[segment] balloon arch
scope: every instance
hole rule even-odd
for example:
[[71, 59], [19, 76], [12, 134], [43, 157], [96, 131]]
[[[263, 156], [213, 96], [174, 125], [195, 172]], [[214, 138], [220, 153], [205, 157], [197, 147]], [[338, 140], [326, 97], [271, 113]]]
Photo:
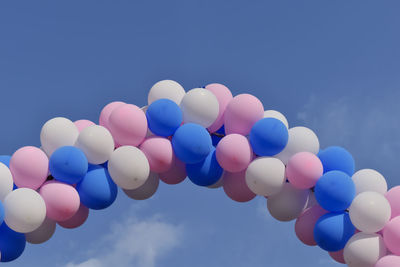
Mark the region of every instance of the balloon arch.
[[241, 94], [234, 97], [226, 86], [219, 84], [212, 84], [186, 92], [178, 82], [163, 79], [150, 89], [147, 106], [142, 108], [122, 102], [113, 102], [105, 106], [101, 112], [98, 125], [88, 120], [71, 121], [61, 117], [53, 118], [44, 124], [40, 134], [41, 148], [30, 146], [20, 148], [11, 156], [0, 156], [0, 258], [3, 263], [17, 259], [24, 251], [26, 242], [40, 244], [51, 238], [57, 225], [66, 228], [76, 228], [84, 223], [91, 209], [97, 210], [109, 207], [116, 198], [119, 186], [132, 199], [141, 200], [149, 198], [156, 192], [160, 180], [168, 184], [178, 184], [188, 177], [195, 185], [213, 188], [222, 187], [227, 196], [237, 202], [248, 202], [258, 195], [267, 197], [267, 207], [272, 216], [279, 221], [295, 221], [295, 234], [307, 246], [318, 246], [329, 253], [334, 260], [352, 267], [387, 267], [400, 266], [400, 186], [388, 190], [386, 181], [380, 173], [371, 169], [356, 170], [353, 156], [343, 148], [334, 146], [320, 150], [319, 139], [313, 131], [305, 127], [290, 128], [284, 115], [274, 110], [265, 111], [262, 103], [255, 97], [249, 94]]

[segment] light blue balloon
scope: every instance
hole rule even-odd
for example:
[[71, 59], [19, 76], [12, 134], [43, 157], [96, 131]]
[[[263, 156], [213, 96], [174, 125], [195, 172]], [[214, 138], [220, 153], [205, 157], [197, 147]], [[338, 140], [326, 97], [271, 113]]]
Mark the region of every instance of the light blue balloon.
[[0, 246], [1, 258], [1, 262], [9, 262], [14, 260], [21, 256], [25, 249], [26, 243], [26, 239], [24, 234], [15, 232], [7, 226], [4, 221], [0, 226]]
[[186, 169], [188, 178], [195, 184], [201, 186], [209, 186], [215, 184], [221, 177], [223, 173], [223, 169], [222, 168], [217, 161], [216, 156], [216, 149], [212, 147], [212, 150], [206, 158], [202, 161], [198, 163], [192, 164], [187, 164]]
[[175, 132], [180, 126], [184, 117], [180, 108], [174, 101], [167, 99], [158, 99], [149, 105], [146, 114], [149, 129], [156, 135], [165, 137], [172, 136]]
[[332, 146], [322, 150], [317, 154], [323, 165], [324, 173], [334, 170], [336, 170], [344, 172], [351, 176], [355, 173], [355, 162], [353, 156], [345, 149], [341, 147], [336, 146]]
[[7, 155], [0, 155], [0, 162], [4, 164], [8, 167], [10, 166], [10, 164], [11, 156]]

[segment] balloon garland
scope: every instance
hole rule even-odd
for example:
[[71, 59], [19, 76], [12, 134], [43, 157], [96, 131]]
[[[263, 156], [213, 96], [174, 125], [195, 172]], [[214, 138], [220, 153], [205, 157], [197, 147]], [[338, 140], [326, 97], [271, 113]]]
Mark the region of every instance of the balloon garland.
[[62, 117], [53, 118], [44, 124], [40, 134], [41, 148], [30, 146], [20, 148], [11, 156], [0, 156], [0, 261], [7, 262], [15, 260], [24, 252], [26, 242], [39, 244], [49, 240], [54, 233], [57, 225], [70, 229], [81, 226], [88, 217], [90, 209], [97, 210], [108, 208], [115, 200], [120, 186], [131, 199], [142, 200], [150, 198], [157, 190], [160, 180], [168, 184], [178, 184], [188, 177], [195, 185], [213, 188], [222, 187], [227, 196], [236, 202], [248, 202], [258, 195], [267, 197], [267, 207], [271, 215], [279, 221], [295, 221], [295, 232], [300, 241], [309, 246], [318, 246], [329, 253], [334, 260], [352, 267], [385, 267], [400, 266], [400, 185], [388, 191], [384, 177], [375, 170], [365, 169], [355, 172], [354, 159], [348, 151], [340, 147], [330, 147], [320, 150], [319, 140], [313, 131], [305, 127], [290, 128], [285, 117], [277, 111], [269, 110], [265, 111], [262, 103], [255, 97], [249, 94], [241, 94], [234, 97], [226, 86], [219, 84], [212, 84], [186, 92], [179, 83], [169, 80], [162, 80], [149, 89], [148, 106], [142, 108], [122, 102], [113, 102], [105, 106], [101, 112], [98, 125], [88, 120], [71, 121]]

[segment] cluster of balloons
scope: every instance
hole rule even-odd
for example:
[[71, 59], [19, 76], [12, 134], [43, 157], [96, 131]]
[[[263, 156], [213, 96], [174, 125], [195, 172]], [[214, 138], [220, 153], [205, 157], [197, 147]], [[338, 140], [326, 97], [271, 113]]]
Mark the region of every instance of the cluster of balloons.
[[0, 156], [0, 259], [4, 262], [15, 260], [23, 253], [26, 243], [39, 244], [49, 240], [54, 233], [57, 225], [66, 228], [80, 227], [88, 217], [90, 209], [95, 210], [105, 209], [115, 201], [119, 186], [131, 199], [140, 200], [150, 198], [157, 190], [160, 180], [168, 184], [178, 184], [188, 177], [195, 185], [212, 188], [222, 187], [228, 197], [239, 202], [248, 202], [258, 195], [267, 198], [267, 208], [273, 217], [281, 221], [295, 221], [295, 232], [300, 241], [309, 246], [317, 245], [324, 250], [328, 251], [332, 258], [351, 267], [379, 267], [400, 266], [400, 186], [388, 190], [384, 177], [373, 169], [364, 169], [356, 172], [353, 156], [344, 148], [332, 146], [321, 150], [318, 138], [313, 131], [305, 127], [290, 127], [284, 115], [274, 110], [264, 110], [264, 106], [256, 97], [249, 94], [241, 94], [234, 97], [228, 88], [221, 84], [212, 84], [186, 92], [179, 83], [169, 80], [164, 80], [157, 83], [150, 89], [147, 106], [141, 108], [124, 102], [113, 102], [105, 106], [101, 112], [98, 125], [88, 120], [71, 121], [60, 117], [51, 119], [43, 125], [40, 135], [41, 147], [26, 146], [19, 149], [11, 156]]

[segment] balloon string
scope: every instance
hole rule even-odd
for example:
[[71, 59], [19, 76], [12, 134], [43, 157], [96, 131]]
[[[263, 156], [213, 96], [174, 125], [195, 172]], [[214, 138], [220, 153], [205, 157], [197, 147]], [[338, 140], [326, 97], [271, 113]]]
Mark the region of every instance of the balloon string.
[[226, 136], [224, 134], [216, 133], [210, 133], [210, 135], [212, 135], [223, 138], [224, 137]]

